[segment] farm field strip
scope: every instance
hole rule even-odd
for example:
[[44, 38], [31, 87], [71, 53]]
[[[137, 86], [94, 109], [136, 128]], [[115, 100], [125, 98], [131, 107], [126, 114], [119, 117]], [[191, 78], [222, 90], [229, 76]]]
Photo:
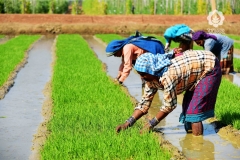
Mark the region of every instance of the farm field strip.
[[[51, 48], [54, 37], [47, 36], [40, 36], [42, 37], [29, 46], [25, 54], [29, 55], [25, 58], [18, 65], [23, 66], [18, 70], [16, 77], [11, 81], [14, 81], [14, 84], [7, 93], [4, 98], [0, 100], [0, 143], [1, 141], [0, 150], [0, 160], [15, 159], [28, 159], [31, 152], [34, 136], [38, 127], [43, 119], [41, 112], [44, 98], [43, 91], [46, 84], [50, 78], [51, 68]], [[24, 39], [22, 39], [21, 43], [25, 43]]]
[[240, 36], [238, 35], [228, 34], [225, 36], [227, 36], [234, 40], [235, 41], [240, 41]]
[[20, 35], [14, 38], [13, 38], [5, 43], [0, 45], [0, 62], [1, 62], [0, 66], [1, 70], [0, 75], [0, 89], [4, 90], [6, 89], [8, 84], [7, 83], [5, 87], [4, 84], [9, 79], [13, 79], [15, 76], [20, 67], [22, 67], [20, 64], [25, 61], [26, 61], [27, 55], [26, 53], [28, 49], [29, 49], [31, 44], [40, 38], [40, 36], [38, 35]]
[[23, 59], [25, 55], [25, 53], [31, 44], [35, 41], [41, 37], [37, 35], [33, 36], [25, 35], [21, 35], [8, 41], [7, 43], [0, 45], [0, 55], [1, 67], [0, 65], [1, 70], [0, 75], [0, 86], [2, 86], [9, 76], [9, 75], [14, 69]]
[[234, 49], [240, 49], [240, 41], [236, 42], [235, 40], [234, 45]]
[[152, 133], [139, 136], [139, 127], [143, 124], [140, 122], [136, 123], [136, 126], [131, 129], [119, 134], [115, 134], [115, 126], [124, 119], [127, 119], [126, 115], [130, 115], [133, 108], [133, 102], [128, 94], [126, 94], [120, 86], [115, 84], [110, 77], [106, 75], [103, 65], [99, 60], [83, 38], [78, 35], [58, 35], [56, 46], [56, 60], [52, 80], [52, 84], [53, 114], [52, 118], [47, 126], [51, 133], [41, 151], [42, 159], [105, 159], [147, 159], [150, 157], [153, 159], [170, 159], [170, 154], [160, 149], [160, 145], [157, 137]]
[[233, 126], [236, 129], [240, 130], [240, 110], [238, 101], [239, 103], [240, 101], [240, 87], [234, 84], [233, 84], [226, 79], [224, 78], [222, 78], [222, 80], [218, 93], [216, 105], [215, 110], [215, 114], [217, 119], [225, 123], [225, 124], [229, 124]]
[[227, 34], [227, 36], [234, 40], [234, 49], [240, 49], [240, 36], [238, 35]]
[[240, 58], [233, 58], [234, 71], [236, 72], [240, 72]]
[[[215, 109], [215, 115], [217, 118], [218, 119], [227, 124], [233, 125], [233, 127], [239, 130], [240, 130], [240, 120], [239, 116], [240, 114], [240, 110], [238, 106], [238, 103], [235, 103], [240, 101], [240, 96], [239, 98], [240, 92], [240, 87], [223, 78], [222, 83], [221, 81], [220, 89], [219, 89], [217, 101]], [[99, 34], [95, 35], [97, 38], [101, 39], [107, 44], [113, 40], [114, 40], [115, 36], [113, 39], [112, 35], [109, 36], [105, 34]], [[121, 36], [117, 36], [117, 38], [121, 39]]]

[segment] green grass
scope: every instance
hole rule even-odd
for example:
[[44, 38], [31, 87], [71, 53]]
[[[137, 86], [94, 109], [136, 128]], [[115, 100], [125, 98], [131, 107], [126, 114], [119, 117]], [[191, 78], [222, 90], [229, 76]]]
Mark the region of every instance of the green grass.
[[103, 65], [101, 61], [97, 59], [94, 53], [84, 39], [80, 35], [73, 35], [59, 35], [57, 39], [56, 50], [56, 54], [57, 58], [54, 66], [54, 70], [52, 82], [53, 116], [48, 125], [49, 132], [51, 132], [41, 152], [41, 159], [44, 160], [60, 160], [85, 160], [96, 159], [100, 160], [125, 159], [170, 159], [170, 154], [161, 149], [158, 138], [152, 133], [140, 135], [138, 130], [143, 124], [139, 120], [134, 127], [119, 134], [115, 134], [115, 127], [126, 119], [132, 113], [134, 104], [131, 100], [129, 95], [124, 92], [120, 86], [115, 84], [103, 69]]
[[240, 36], [238, 35], [227, 34], [226, 36], [227, 36], [232, 39], [235, 40], [240, 41]]
[[240, 59], [238, 58], [233, 58], [234, 70], [236, 72], [240, 72]]
[[227, 79], [223, 78], [218, 92], [217, 98], [217, 102], [215, 108], [215, 114], [218, 120], [220, 120], [225, 123], [233, 125], [233, 127], [239, 130], [240, 130], [240, 109], [239, 105], [240, 101], [240, 89], [237, 85], [233, 84], [229, 81]]
[[234, 49], [240, 49], [240, 43], [238, 42], [234, 42]]
[[0, 38], [4, 38], [5, 36], [4, 35], [0, 35]]
[[227, 34], [228, 37], [234, 40], [234, 48], [236, 49], [240, 49], [240, 36], [239, 35], [235, 35]]
[[97, 34], [95, 35], [98, 39], [99, 37], [103, 42], [107, 43], [111, 42], [109, 40], [109, 36], [110, 38], [111, 36], [112, 40], [120, 40], [125, 39], [121, 36], [116, 34]]
[[0, 86], [2, 86], [7, 80], [16, 67], [23, 59], [27, 50], [33, 42], [40, 38], [40, 36], [38, 35], [20, 35], [10, 40], [5, 43], [0, 45], [0, 66], [1, 70], [0, 75]]

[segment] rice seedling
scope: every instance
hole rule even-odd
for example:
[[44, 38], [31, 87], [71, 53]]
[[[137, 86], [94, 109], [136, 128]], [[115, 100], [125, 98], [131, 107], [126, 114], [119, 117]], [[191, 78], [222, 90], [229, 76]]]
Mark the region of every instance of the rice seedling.
[[240, 42], [234, 42], [234, 48], [236, 49], [240, 49]]
[[109, 43], [109, 36], [112, 37], [113, 40], [120, 40], [125, 39], [121, 36], [116, 34], [97, 34], [95, 35], [98, 39], [99, 37], [103, 42], [108, 43]]
[[238, 58], [233, 58], [234, 70], [236, 72], [240, 72], [240, 59]]
[[16, 37], [11, 39], [5, 43], [0, 45], [0, 66], [1, 70], [0, 75], [0, 86], [2, 86], [6, 81], [19, 63], [23, 60], [27, 50], [33, 42], [40, 38], [40, 36], [38, 35], [20, 35]]
[[239, 94], [240, 96], [240, 89], [237, 85], [233, 84], [229, 81], [227, 79], [223, 78], [219, 89], [217, 97], [217, 101], [215, 110], [215, 114], [218, 120], [220, 120], [225, 123], [233, 125], [233, 127], [239, 130], [240, 128], [240, 110], [239, 105], [240, 99]]
[[134, 105], [129, 96], [124, 92], [120, 86], [115, 84], [103, 69], [101, 61], [97, 59], [94, 53], [89, 47], [85, 40], [81, 36], [73, 34], [74, 35], [58, 35], [56, 46], [56, 60], [52, 80], [53, 115], [47, 127], [51, 133], [41, 151], [41, 159], [67, 159], [72, 160], [83, 159], [97, 159], [101, 160], [112, 159], [170, 159], [170, 153], [161, 149], [158, 140], [153, 133], [147, 134], [139, 135], [139, 129], [142, 124], [140, 121], [131, 129], [116, 135], [115, 128], [123, 118], [127, 119], [126, 115], [130, 115]]
[[238, 35], [227, 34], [226, 36], [227, 36], [232, 39], [238, 41], [240, 41], [240, 36]]

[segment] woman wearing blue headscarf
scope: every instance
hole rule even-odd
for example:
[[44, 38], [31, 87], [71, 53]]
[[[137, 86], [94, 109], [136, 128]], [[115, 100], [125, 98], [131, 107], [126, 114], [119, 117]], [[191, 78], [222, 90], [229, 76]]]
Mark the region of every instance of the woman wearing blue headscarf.
[[[136, 60], [140, 55], [149, 52], [153, 54], [164, 54], [164, 45], [157, 39], [155, 37], [149, 36], [146, 37], [141, 35], [141, 33], [137, 31], [135, 35], [122, 40], [114, 40], [109, 43], [106, 48], [106, 53], [108, 57], [113, 55], [113, 56], [122, 58], [122, 61], [119, 67], [118, 76], [114, 79], [120, 83], [121, 84], [124, 82], [129, 75]], [[144, 86], [144, 81], [142, 81], [142, 82]]]
[[192, 38], [193, 30], [186, 25], [184, 24], [179, 24], [172, 26], [166, 29], [165, 34], [164, 32], [164, 37], [166, 41], [165, 50], [165, 52], [169, 52], [171, 44], [172, 41], [177, 42], [181, 44], [183, 41], [184, 43], [188, 42], [189, 48], [193, 49], [193, 45]]
[[234, 41], [228, 37], [224, 35], [218, 34], [209, 34], [203, 31], [198, 31], [194, 33], [192, 38], [196, 43], [198, 45], [203, 47], [205, 49], [203, 50], [208, 50], [214, 53], [218, 58], [220, 62], [220, 65], [222, 70], [222, 74], [229, 74], [229, 73], [234, 71], [233, 62], [233, 53], [234, 47], [233, 45]]
[[142, 131], [146, 130], [150, 130], [154, 127], [171, 112], [177, 107], [177, 95], [183, 93], [185, 90], [182, 107], [182, 112], [179, 119], [180, 122], [184, 123], [186, 131], [192, 130], [192, 134], [197, 136], [203, 134], [203, 127], [202, 122], [206, 119], [214, 116], [214, 108], [222, 76], [221, 69], [219, 62], [215, 55], [209, 51], [199, 51], [189, 50], [189, 44], [181, 44], [181, 47], [184, 52], [179, 56], [169, 60], [167, 57], [161, 57], [168, 54], [156, 55], [145, 53], [138, 58], [134, 67], [136, 70], [146, 82], [142, 98], [136, 107], [131, 117], [123, 124], [121, 124], [116, 127], [116, 131], [119, 132], [130, 127], [140, 118], [144, 115], [147, 114], [157, 90], [163, 90], [163, 95], [164, 99], [163, 106], [161, 106], [159, 111], [154, 118], [149, 121], [144, 127]]

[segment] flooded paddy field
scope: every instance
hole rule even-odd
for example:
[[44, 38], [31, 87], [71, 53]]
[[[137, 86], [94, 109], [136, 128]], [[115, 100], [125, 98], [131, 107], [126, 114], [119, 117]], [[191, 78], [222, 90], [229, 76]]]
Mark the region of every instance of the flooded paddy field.
[[[207, 159], [220, 159], [224, 160], [235, 159], [240, 159], [240, 141], [236, 145], [236, 141], [230, 141], [219, 136], [216, 132], [217, 131], [214, 124], [207, 121], [204, 122], [204, 136], [198, 138], [194, 137], [190, 134], [186, 134], [183, 124], [179, 123], [178, 119], [181, 112], [181, 102], [182, 98], [181, 95], [177, 98], [179, 99], [179, 103], [176, 109], [170, 114], [162, 121], [158, 124], [157, 129], [159, 132], [159, 136], [161, 136], [175, 146], [189, 159], [196, 159], [200, 160]], [[116, 76], [121, 60], [120, 58], [111, 56], [112, 57], [107, 57], [105, 53], [105, 47], [99, 40], [92, 38], [94, 37], [85, 36], [86, 40], [102, 62], [106, 64], [107, 68], [107, 74], [113, 78]], [[132, 96], [138, 100], [140, 100], [142, 92], [141, 80], [138, 74], [132, 71], [131, 73], [124, 83], [129, 92]], [[149, 112], [149, 116], [153, 117], [158, 111], [162, 101], [163, 97], [161, 97], [162, 93], [158, 91], [159, 93], [155, 97]], [[233, 74], [229, 76], [232, 80], [236, 78], [236, 84], [240, 85], [239, 74]]]
[[[45, 98], [43, 92], [44, 87], [50, 79], [51, 73], [51, 66], [52, 58], [51, 56], [52, 48], [55, 36], [43, 36], [39, 41], [35, 43], [29, 53], [28, 63], [19, 72], [15, 80], [15, 84], [6, 95], [4, 99], [0, 100], [0, 160], [19, 159], [28, 159], [32, 153], [31, 149], [32, 145], [33, 135], [36, 134], [38, 126], [44, 119], [43, 115], [41, 114], [43, 102]], [[240, 159], [240, 143], [238, 139], [229, 139], [223, 135], [218, 134], [214, 123], [207, 121], [204, 122], [204, 136], [195, 138], [190, 134], [186, 133], [182, 124], [178, 122], [178, 118], [181, 112], [181, 95], [178, 97], [179, 101], [179, 105], [174, 111], [157, 126], [158, 134], [173, 145], [189, 159], [231, 160]], [[120, 58], [114, 57], [107, 57], [105, 53], [105, 47], [107, 47], [92, 36], [83, 36], [97, 56], [106, 66], [108, 75], [113, 78], [116, 76], [120, 62]], [[142, 91], [141, 81], [138, 74], [132, 71], [130, 75], [124, 83], [130, 94], [137, 100], [141, 99]], [[155, 97], [149, 112], [149, 117], [155, 115], [161, 105], [163, 97], [161, 97], [162, 93], [160, 91]], [[230, 80], [230, 81], [240, 86], [240, 77], [239, 73], [235, 73], [225, 77]]]

